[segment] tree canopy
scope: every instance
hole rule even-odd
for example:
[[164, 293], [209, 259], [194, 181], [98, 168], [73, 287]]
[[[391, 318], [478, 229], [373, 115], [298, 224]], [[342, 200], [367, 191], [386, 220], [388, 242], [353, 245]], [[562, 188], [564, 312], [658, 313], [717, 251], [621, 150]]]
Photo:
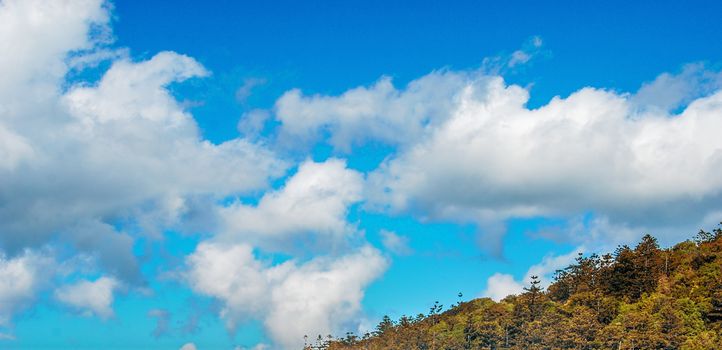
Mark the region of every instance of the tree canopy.
[[545, 290], [541, 288], [539, 280], [535, 275], [522, 294], [509, 296], [499, 302], [484, 298], [459, 303], [446, 311], [436, 302], [427, 315], [403, 316], [397, 322], [385, 316], [374, 332], [359, 336], [349, 333], [338, 339], [328, 338], [313, 347], [326, 350], [375, 349], [491, 349], [495, 350], [514, 349], [682, 349], [687, 350], [722, 349], [722, 227], [709, 232], [702, 230], [691, 240], [685, 241], [663, 250], [653, 236], [646, 234], [635, 247], [620, 246], [611, 254], [578, 256], [573, 264], [556, 272], [553, 283]]

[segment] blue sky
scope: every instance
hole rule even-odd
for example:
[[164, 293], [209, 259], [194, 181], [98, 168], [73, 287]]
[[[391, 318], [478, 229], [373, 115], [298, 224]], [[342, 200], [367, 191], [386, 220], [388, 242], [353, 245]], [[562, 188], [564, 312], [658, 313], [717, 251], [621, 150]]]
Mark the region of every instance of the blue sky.
[[648, 232], [670, 245], [722, 220], [722, 140], [717, 134], [722, 128], [722, 26], [716, 18], [721, 9], [715, 2], [553, 2], [418, 2], [356, 1], [344, 2], [132, 1], [70, 0], [49, 5], [36, 1], [2, 0], [0, 8], [0, 154], [0, 347], [9, 349], [126, 348], [169, 349], [287, 349], [303, 345], [303, 335], [361, 333], [372, 328], [381, 317], [424, 313], [436, 301], [448, 305], [480, 296], [496, 298], [519, 291], [532, 275], [541, 275], [544, 282], [581, 252], [609, 251]]

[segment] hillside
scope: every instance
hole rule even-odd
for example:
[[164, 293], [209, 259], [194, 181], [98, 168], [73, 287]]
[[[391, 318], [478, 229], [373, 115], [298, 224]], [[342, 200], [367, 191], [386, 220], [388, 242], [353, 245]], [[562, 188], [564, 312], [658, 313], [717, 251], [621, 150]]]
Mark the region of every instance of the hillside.
[[499, 302], [484, 298], [463, 302], [445, 311], [435, 305], [428, 314], [401, 318], [397, 322], [385, 317], [374, 332], [360, 337], [350, 333], [340, 339], [320, 338], [307, 349], [522, 349], [722, 349], [722, 229], [718, 228], [710, 232], [700, 231], [693, 240], [682, 242], [668, 249], [660, 249], [655, 238], [647, 234], [635, 247], [621, 246], [612, 254], [579, 256], [574, 264], [556, 272], [554, 281], [545, 291], [540, 288], [536, 279], [519, 296], [510, 296]]

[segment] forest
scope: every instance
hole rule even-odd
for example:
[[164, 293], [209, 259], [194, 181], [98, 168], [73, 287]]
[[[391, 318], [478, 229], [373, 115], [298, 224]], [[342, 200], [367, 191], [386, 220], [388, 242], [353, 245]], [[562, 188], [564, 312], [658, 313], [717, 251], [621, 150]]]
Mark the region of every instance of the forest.
[[362, 335], [348, 333], [336, 339], [330, 335], [306, 340], [305, 350], [386, 349], [608, 349], [673, 349], [696, 350], [722, 349], [722, 225], [710, 232], [701, 230], [693, 238], [666, 249], [661, 249], [655, 237], [646, 234], [635, 247], [620, 246], [612, 253], [601, 255], [579, 255], [573, 264], [555, 273], [553, 282], [544, 290], [536, 276], [520, 295], [510, 295], [498, 303], [486, 297], [459, 303], [446, 310], [436, 302], [426, 315], [404, 316], [397, 321], [385, 316], [372, 332]]

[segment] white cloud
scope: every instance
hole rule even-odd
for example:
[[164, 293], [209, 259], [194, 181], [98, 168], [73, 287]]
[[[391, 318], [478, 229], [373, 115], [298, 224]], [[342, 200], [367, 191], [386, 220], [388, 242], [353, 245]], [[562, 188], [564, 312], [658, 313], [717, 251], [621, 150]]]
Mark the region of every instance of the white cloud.
[[531, 110], [525, 107], [529, 92], [517, 86], [507, 85], [498, 77], [483, 84], [467, 86], [447, 120], [426, 137], [388, 161], [369, 178], [372, 201], [395, 212], [411, 212], [426, 218], [454, 219], [482, 223], [517, 217], [554, 216], [571, 217], [591, 212], [614, 223], [633, 227], [696, 224], [710, 211], [719, 210], [722, 166], [722, 139], [715, 133], [722, 128], [722, 92], [694, 100], [680, 115], [652, 114], [637, 114], [629, 96], [587, 87], [564, 99], [556, 97], [547, 105]]
[[[2, 238], [10, 249], [46, 242], [55, 232], [72, 230], [98, 218], [122, 218], [140, 225], [141, 232], [152, 236], [164, 228], [182, 224], [183, 215], [191, 210], [189, 198], [195, 196], [221, 197], [266, 186], [267, 178], [281, 174], [285, 166], [269, 152], [242, 139], [231, 140], [219, 145], [200, 140], [195, 122], [170, 95], [164, 87], [167, 83], [205, 72], [190, 58], [172, 53], [161, 53], [148, 61], [137, 63], [122, 61], [114, 64], [96, 87], [74, 87], [61, 99], [66, 109], [60, 108], [54, 112], [65, 122], [25, 129], [19, 124], [16, 130], [33, 149], [33, 160], [0, 173], [5, 185], [0, 198], [17, 198], [12, 201], [0, 201], [1, 228], [5, 233]], [[70, 233], [66, 236], [72, 239], [79, 235]], [[50, 175], [54, 181], [46, 181]], [[202, 204], [212, 205], [211, 201]]]
[[297, 89], [286, 92], [275, 104], [276, 118], [281, 122], [279, 143], [294, 146], [315, 141], [326, 133], [330, 134], [329, 143], [340, 151], [349, 152], [352, 146], [365, 143], [369, 140], [378, 140], [396, 145], [403, 145], [419, 138], [427, 129], [436, 125], [443, 119], [455, 103], [458, 90], [466, 84], [469, 78], [467, 74], [443, 70], [431, 73], [408, 84], [404, 90], [398, 90], [393, 86], [390, 78], [384, 76], [372, 86], [354, 88], [337, 97], [316, 95], [306, 97]]
[[61, 79], [66, 71], [65, 57], [71, 51], [92, 49], [97, 43], [107, 40], [107, 36], [89, 35], [92, 27], [97, 33], [107, 31], [109, 16], [103, 0], [57, 1], [50, 3], [40, 0], [5, 0], [0, 3], [0, 53], [0, 74], [3, 78], [0, 82], [0, 101], [6, 111], [12, 111], [17, 108], [23, 109], [37, 97], [50, 97], [56, 93], [55, 83]]
[[202, 294], [213, 296], [223, 300], [226, 306], [222, 314], [228, 318], [229, 322], [235, 322], [233, 315], [229, 315], [229, 312], [240, 314], [253, 315], [260, 313], [267, 303], [268, 291], [268, 280], [262, 262], [256, 260], [251, 245], [224, 245], [205, 243], [201, 243], [193, 254], [188, 257], [187, 261], [190, 268], [186, 276], [186, 280], [194, 290]]
[[185, 279], [195, 292], [220, 299], [224, 306], [221, 315], [226, 321], [230, 329], [235, 329], [238, 323], [250, 318], [262, 319], [267, 332], [276, 343], [283, 348], [300, 347], [304, 334], [324, 334], [333, 333], [353, 321], [360, 312], [365, 287], [386, 269], [387, 262], [377, 250], [367, 246], [347, 255], [336, 257], [317, 257], [304, 263], [289, 261], [273, 266], [256, 259], [249, 245], [224, 245], [213, 243], [201, 243], [187, 261], [189, 268]]
[[399, 255], [408, 255], [412, 253], [412, 250], [409, 246], [409, 238], [404, 236], [399, 235], [394, 232], [382, 229], [380, 232], [380, 235], [382, 239], [382, 244], [384, 248], [393, 253]]
[[51, 259], [44, 255], [30, 251], [24, 251], [21, 255], [9, 259], [0, 253], [0, 327], [6, 327], [10, 325], [10, 321], [12, 316], [26, 307], [34, 300], [39, 289], [43, 287], [47, 282], [47, 276], [51, 274], [53, 263]]
[[496, 301], [498, 301], [509, 295], [516, 295], [523, 292], [523, 285], [515, 280], [512, 275], [499, 273], [496, 273], [487, 279], [487, 286], [486, 291], [482, 292], [482, 296], [491, 298]]
[[100, 277], [94, 281], [82, 280], [73, 284], [62, 286], [55, 291], [55, 298], [61, 302], [71, 307], [80, 311], [85, 315], [89, 316], [93, 315], [106, 319], [114, 315], [112, 305], [114, 298], [114, 292], [120, 285], [118, 281], [113, 278], [107, 277]]
[[301, 343], [303, 334], [333, 334], [349, 323], [355, 322], [361, 311], [361, 302], [366, 286], [381, 275], [386, 270], [387, 262], [377, 250], [367, 246], [354, 253], [334, 259], [316, 258], [287, 272], [276, 288], [272, 290], [273, 305], [270, 309], [265, 324], [273, 338], [287, 347]]
[[[722, 94], [719, 90], [722, 74], [705, 70], [699, 65], [689, 65], [679, 75], [663, 74], [633, 95], [586, 87], [565, 98], [555, 97], [547, 104], [535, 109], [526, 107], [530, 92], [519, 86], [506, 84], [501, 77], [485, 75], [482, 71], [463, 72], [445, 71], [433, 72], [397, 90], [386, 77], [369, 87], [356, 87], [336, 96], [304, 96], [298, 89], [287, 92], [275, 104], [275, 117], [280, 123], [280, 143], [324, 141], [346, 153], [354, 145], [377, 141], [398, 147], [377, 171], [369, 176], [368, 197], [376, 207], [395, 213], [411, 213], [421, 218], [475, 222], [487, 231], [504, 232], [500, 223], [507, 219], [546, 216], [574, 219], [590, 213], [613, 226], [640, 232], [644, 229], [682, 234], [699, 225], [710, 213], [720, 211], [722, 187], [722, 140], [716, 132], [722, 128]], [[542, 40], [534, 37], [522, 52], [538, 52]], [[668, 111], [686, 106], [678, 115]]]
[[[201, 65], [191, 58], [171, 52], [160, 52], [149, 60], [135, 63], [126, 59], [115, 61], [113, 65], [104, 75], [97, 86], [76, 86], [66, 94], [65, 100], [71, 111], [72, 115], [80, 121], [78, 128], [89, 133], [93, 133], [102, 127], [115, 121], [133, 120], [139, 123], [146, 121], [165, 124], [171, 133], [180, 136], [187, 135], [196, 136], [197, 132], [191, 116], [184, 112], [165, 88], [171, 82], [182, 81], [194, 77], [202, 77], [209, 74]], [[138, 131], [150, 132], [142, 129], [142, 125], [137, 130], [129, 129], [129, 136], [137, 137]], [[120, 124], [128, 129], [133, 126]]]
[[290, 178], [282, 188], [264, 194], [256, 206], [234, 203], [219, 210], [222, 223], [221, 231], [225, 239], [248, 242], [265, 247], [287, 250], [292, 249], [302, 239], [313, 240], [314, 246], [333, 246], [355, 230], [346, 221], [349, 206], [362, 199], [363, 178], [360, 173], [346, 168], [345, 160], [330, 159], [322, 163], [307, 161], [300, 165], [297, 172]]
[[[101, 0], [66, 0], [62, 1], [0, 0], [0, 162], [0, 241], [3, 279], [13, 279], [0, 287], [0, 321], [8, 325], [11, 316], [33, 301], [37, 280], [53, 278], [27, 260], [26, 250], [43, 247], [84, 257], [100, 268], [92, 272], [108, 276], [92, 282], [88, 281], [60, 288], [55, 299], [104, 318], [112, 315], [113, 292], [121, 283], [135, 288], [145, 283], [133, 247], [138, 236], [159, 238], [166, 230], [187, 231], [212, 229], [217, 200], [267, 188], [269, 180], [284, 175], [287, 165], [265, 147], [241, 137], [217, 144], [204, 140], [193, 117], [168, 89], [168, 85], [210, 73], [192, 58], [172, 52], [162, 52], [142, 61], [133, 61], [125, 48], [111, 48], [110, 5]], [[80, 81], [83, 69], [98, 67], [98, 62], [110, 62], [110, 67], [95, 82]], [[72, 270], [73, 264], [60, 261], [59, 265]], [[64, 275], [84, 272], [62, 271]]]
[[[103, 268], [120, 279], [137, 284], [142, 282], [131, 247], [137, 234], [157, 237], [168, 228], [183, 230], [186, 223], [199, 226], [197, 213], [213, 212], [214, 202], [220, 198], [265, 188], [269, 179], [283, 174], [286, 165], [265, 148], [239, 137], [217, 145], [203, 140], [195, 120], [166, 88], [169, 84], [210, 74], [190, 57], [171, 52], [162, 52], [145, 61], [133, 62], [122, 51], [104, 47], [110, 36], [108, 6], [102, 1], [84, 0], [55, 2], [10, 0], [0, 3], [0, 91], [0, 209], [0, 244], [11, 257], [28, 247], [64, 243], [97, 257]], [[111, 60], [112, 64], [96, 83], [66, 81], [66, 74], [72, 69], [80, 69], [102, 60]]]
[[22, 160], [27, 161], [34, 156], [32, 141], [16, 129], [20, 124], [32, 129], [38, 124], [26, 117], [28, 113], [36, 113], [35, 121], [53, 119], [46, 115], [50, 105], [56, 102], [59, 88], [59, 84], [67, 70], [64, 58], [71, 51], [93, 48], [99, 41], [88, 34], [91, 26], [101, 27], [106, 25], [109, 18], [100, 0], [94, 1], [60, 1], [51, 3], [35, 0], [8, 0], [0, 2], [0, 74], [0, 154], [0, 179], [3, 172], [15, 170]]
[[346, 220], [349, 206], [361, 200], [364, 179], [360, 173], [347, 168], [344, 160], [330, 159], [322, 163], [305, 161], [280, 189], [265, 193], [254, 206], [238, 202], [219, 208], [220, 232], [211, 242], [201, 243], [193, 254], [187, 258], [188, 270], [185, 279], [195, 292], [217, 298], [223, 302], [224, 307], [221, 314], [230, 329], [235, 329], [240, 322], [253, 318], [262, 320], [268, 333], [275, 342], [285, 348], [301, 345], [305, 334], [328, 333], [339, 330], [360, 313], [360, 303], [365, 287], [385, 270], [387, 262], [378, 251], [370, 247], [362, 247], [358, 251], [342, 256], [333, 255], [317, 257], [303, 263], [293, 260], [273, 266], [255, 257], [254, 246], [273, 251], [290, 251], [298, 253], [299, 247], [303, 247], [302, 255], [314, 248], [335, 252], [341, 243], [347, 248], [348, 239], [357, 231]]

